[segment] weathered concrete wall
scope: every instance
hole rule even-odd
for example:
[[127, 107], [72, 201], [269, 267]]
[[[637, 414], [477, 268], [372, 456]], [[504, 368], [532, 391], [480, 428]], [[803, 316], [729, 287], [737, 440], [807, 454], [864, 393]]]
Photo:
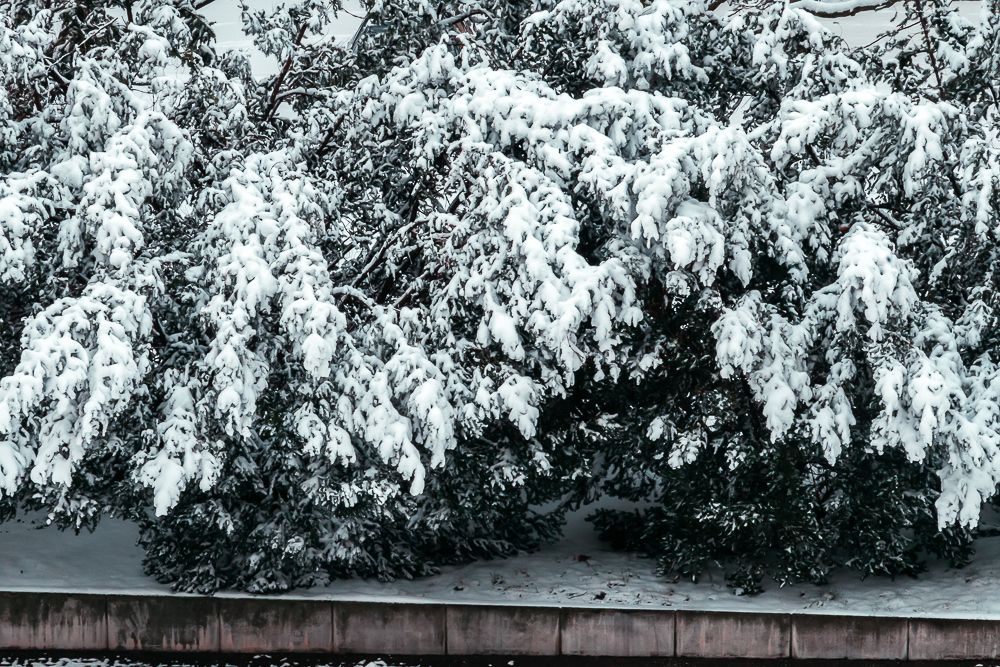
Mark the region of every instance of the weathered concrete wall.
[[811, 615], [797, 615], [792, 617], [791, 654], [793, 658], [820, 659], [903, 660], [907, 658], [908, 636], [908, 620], [903, 618]]
[[0, 648], [104, 650], [108, 648], [107, 635], [107, 601], [105, 596], [49, 594], [0, 593]]
[[423, 655], [440, 655], [446, 653], [446, 610], [442, 605], [394, 604], [337, 602], [333, 603], [337, 638], [336, 642], [337, 650], [344, 653], [369, 653]]
[[909, 623], [909, 660], [972, 659], [990, 659], [1000, 657], [1000, 621], [987, 621], [948, 619], [911, 619]]
[[645, 656], [705, 658], [762, 658], [902, 660], [1000, 659], [1000, 620], [941, 619], [651, 610], [351, 602], [265, 598], [222, 598], [175, 596], [111, 596], [0, 592], [0, 649], [197, 651], [202, 652], [326, 652], [408, 655], [504, 655]]
[[791, 618], [786, 614], [772, 614], [678, 611], [676, 615], [676, 655], [682, 657], [745, 658], [784, 658], [790, 656]]
[[498, 606], [449, 606], [447, 608], [447, 654], [456, 655], [559, 655], [560, 612], [559, 608]]
[[217, 600], [219, 619], [219, 640], [221, 650], [225, 652], [249, 652], [254, 653], [275, 651], [290, 652], [334, 652], [334, 628], [332, 607], [329, 602], [258, 599], [224, 599]]
[[643, 657], [654, 656], [674, 656], [674, 616], [673, 612], [572, 609], [562, 609], [560, 630], [561, 638], [560, 651], [562, 655]]
[[108, 648], [114, 650], [187, 651], [219, 651], [219, 618], [217, 600], [213, 598], [193, 597], [168, 597], [114, 596], [108, 598], [107, 605]]

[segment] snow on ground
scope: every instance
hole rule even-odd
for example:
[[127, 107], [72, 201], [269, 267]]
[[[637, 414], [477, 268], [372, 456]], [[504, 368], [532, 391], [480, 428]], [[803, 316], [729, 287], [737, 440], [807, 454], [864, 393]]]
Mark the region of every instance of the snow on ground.
[[[1000, 618], [1000, 538], [981, 538], [972, 564], [961, 570], [948, 569], [944, 563], [931, 563], [931, 570], [916, 579], [869, 578], [863, 582], [855, 571], [837, 572], [828, 586], [799, 585], [782, 589], [766, 579], [765, 592], [752, 598], [732, 595], [718, 570], [697, 582], [671, 582], [653, 575], [654, 561], [612, 551], [596, 539], [596, 535], [581, 513], [571, 518], [565, 539], [534, 554], [445, 568], [437, 576], [409, 581], [339, 580], [326, 587], [293, 591], [284, 598], [406, 602], [660, 608], [702, 610], [795, 612], [868, 615]], [[172, 595], [172, 590], [143, 574], [135, 526], [106, 518], [94, 533], [73, 534], [45, 526], [41, 516], [32, 516], [0, 525], [0, 591], [21, 591]], [[221, 592], [220, 597], [240, 597], [246, 594]]]

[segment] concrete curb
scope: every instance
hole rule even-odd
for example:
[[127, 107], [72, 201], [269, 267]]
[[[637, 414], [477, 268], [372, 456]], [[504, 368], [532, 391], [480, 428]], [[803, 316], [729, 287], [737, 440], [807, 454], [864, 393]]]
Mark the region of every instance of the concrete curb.
[[791, 614], [480, 605], [423, 604], [246, 598], [54, 594], [0, 592], [0, 649], [189, 651], [238, 653], [291, 652], [415, 655], [657, 656], [661, 657], [903, 660], [990, 659], [1000, 657], [1000, 620], [979, 620]]

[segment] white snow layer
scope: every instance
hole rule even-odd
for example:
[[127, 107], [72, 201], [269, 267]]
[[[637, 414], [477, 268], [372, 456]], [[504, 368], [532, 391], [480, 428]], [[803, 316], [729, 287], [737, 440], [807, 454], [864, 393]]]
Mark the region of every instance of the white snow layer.
[[[948, 568], [944, 562], [931, 562], [929, 571], [915, 579], [872, 577], [862, 581], [858, 572], [837, 571], [827, 586], [799, 585], [781, 588], [772, 581], [764, 580], [764, 593], [753, 597], [733, 595], [726, 586], [720, 569], [694, 583], [689, 581], [673, 583], [652, 573], [656, 562], [627, 553], [614, 552], [598, 540], [591, 525], [582, 520], [592, 507], [570, 517], [565, 539], [533, 554], [444, 568], [438, 576], [385, 583], [374, 580], [338, 580], [325, 587], [298, 590], [280, 597], [289, 599], [591, 607], [904, 616], [1000, 619], [1000, 537], [979, 539], [972, 563], [963, 569]], [[95, 532], [76, 535], [44, 526], [44, 516], [39, 513], [0, 525], [0, 591], [16, 591], [148, 595], [180, 595], [142, 573], [142, 551], [136, 545], [136, 526], [116, 519], [104, 519]], [[217, 597], [251, 597], [248, 593], [222, 592]]]

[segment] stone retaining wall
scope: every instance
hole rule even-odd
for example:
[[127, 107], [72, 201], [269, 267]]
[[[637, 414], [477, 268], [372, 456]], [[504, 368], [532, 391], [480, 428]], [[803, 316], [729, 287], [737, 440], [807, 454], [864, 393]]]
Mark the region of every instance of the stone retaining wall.
[[878, 659], [889, 660], [984, 659], [1000, 658], [1000, 620], [917, 619], [806, 614], [783, 614], [472, 605], [406, 604], [249, 598], [77, 595], [0, 592], [0, 649], [193, 651], [202, 652], [310, 652], [412, 655], [491, 655], [663, 656], [726, 658]]

